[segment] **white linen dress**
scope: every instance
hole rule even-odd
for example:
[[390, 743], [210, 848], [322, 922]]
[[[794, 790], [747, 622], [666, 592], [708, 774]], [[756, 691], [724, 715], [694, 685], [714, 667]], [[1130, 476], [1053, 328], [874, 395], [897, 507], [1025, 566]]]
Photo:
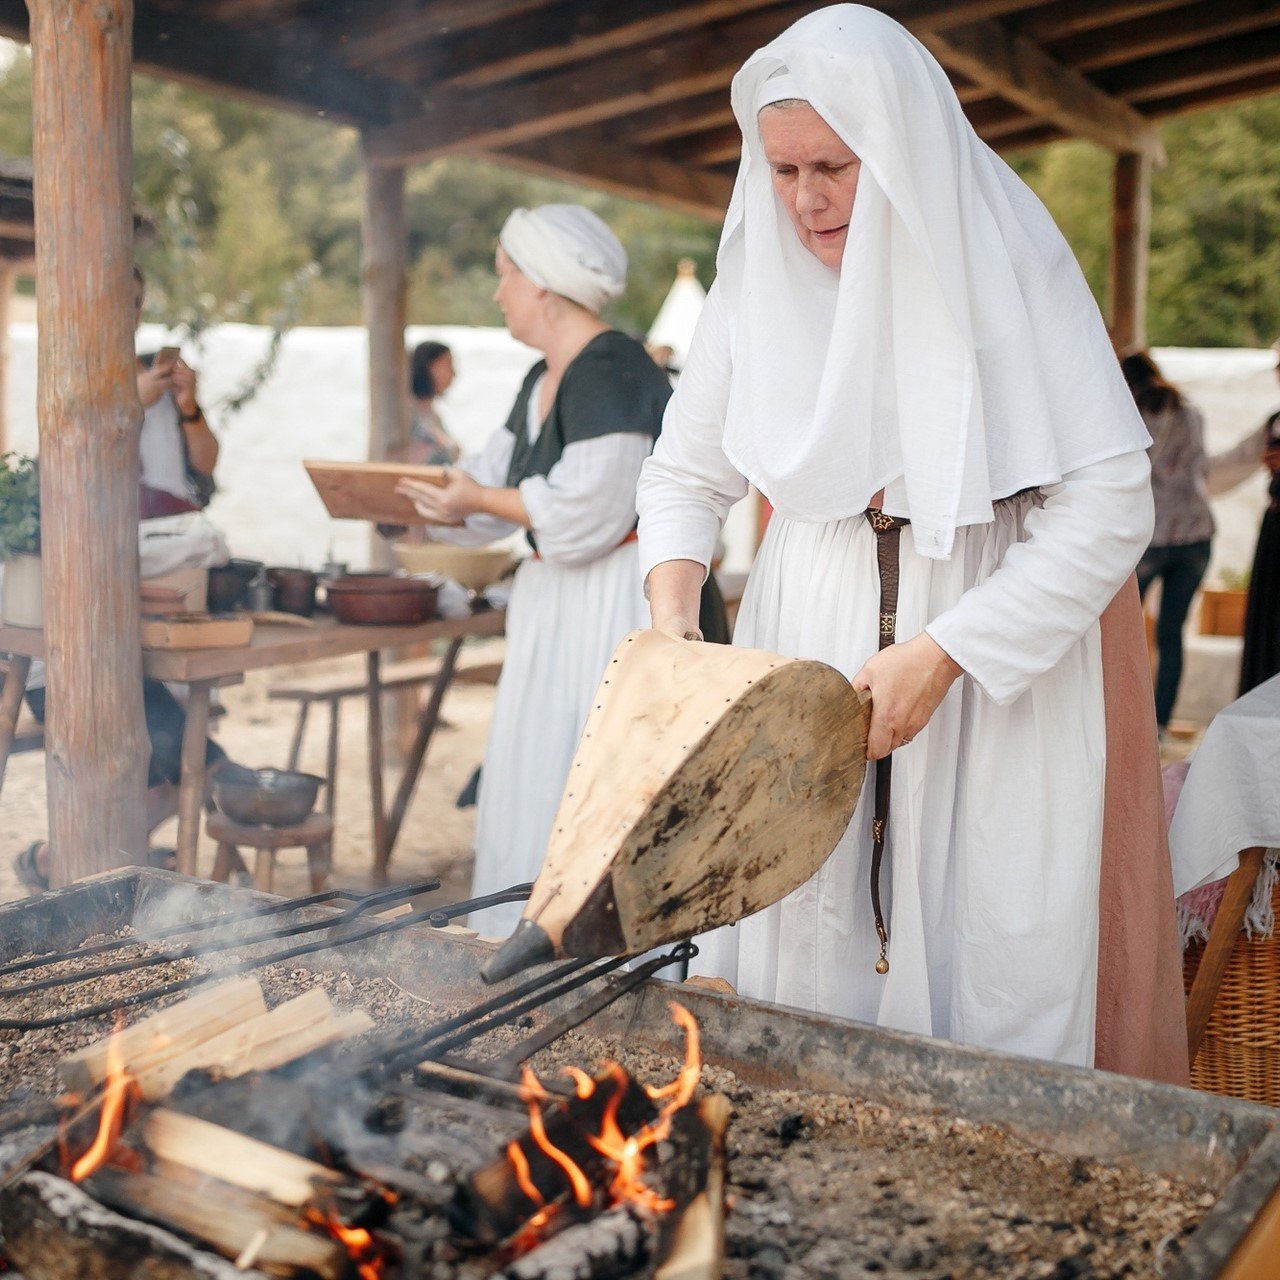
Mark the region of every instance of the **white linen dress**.
[[[925, 628], [966, 671], [913, 743], [896, 751], [883, 886], [891, 966], [887, 977], [874, 972], [878, 949], [869, 892], [871, 789], [868, 782], [845, 837], [819, 873], [784, 901], [742, 922], [702, 937], [693, 971], [723, 976], [744, 995], [896, 1028], [1081, 1065], [1092, 1065], [1097, 965], [1098, 900], [1105, 751], [1098, 616], [1137, 562], [1152, 524], [1146, 455], [1136, 451], [1079, 469], [1051, 489], [998, 502], [993, 523], [959, 528], [950, 560], [929, 559], [914, 550], [910, 526], [902, 531], [897, 640], [907, 640]], [[737, 621], [733, 643], [828, 662], [851, 678], [876, 651], [879, 590], [874, 533], [864, 516], [808, 524], [774, 515], [753, 566]], [[720, 447], [730, 372], [728, 327], [715, 288], [638, 494], [642, 570], [671, 558], [707, 562], [725, 514], [747, 487]]]
[[[547, 476], [526, 478], [518, 487], [538, 542], [538, 557], [526, 559], [517, 570], [507, 611], [507, 647], [482, 768], [475, 837], [474, 896], [485, 895], [537, 877], [577, 743], [602, 674], [616, 646], [629, 631], [649, 624], [635, 541], [623, 542], [635, 524], [635, 491], [640, 468], [652, 448], [652, 437], [635, 432], [617, 432], [570, 444]], [[505, 486], [515, 438], [508, 430], [498, 430], [480, 452], [458, 464], [482, 486]], [[489, 516], [472, 516], [460, 530], [432, 529], [432, 538], [466, 544], [490, 542], [515, 532], [516, 526]], [[515, 902], [472, 914], [469, 924], [483, 933], [502, 937], [516, 926], [524, 904]], [[541, 431], [535, 386], [527, 422], [530, 441]]]

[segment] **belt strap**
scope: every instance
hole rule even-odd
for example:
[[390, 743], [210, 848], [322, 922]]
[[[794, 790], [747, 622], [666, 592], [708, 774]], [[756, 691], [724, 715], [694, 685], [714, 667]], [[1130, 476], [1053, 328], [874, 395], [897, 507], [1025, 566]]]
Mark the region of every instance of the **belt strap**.
[[[900, 531], [909, 521], [887, 515], [877, 508], [869, 508], [865, 514], [875, 534], [880, 595], [878, 627], [878, 650], [883, 650], [895, 643], [900, 571]], [[880, 878], [884, 855], [890, 804], [892, 755], [876, 761], [874, 785], [872, 831], [873, 840], [870, 876], [870, 890], [876, 930], [880, 945], [880, 955], [874, 967], [881, 976], [889, 971], [888, 950], [888, 935], [883, 916], [880, 892]]]

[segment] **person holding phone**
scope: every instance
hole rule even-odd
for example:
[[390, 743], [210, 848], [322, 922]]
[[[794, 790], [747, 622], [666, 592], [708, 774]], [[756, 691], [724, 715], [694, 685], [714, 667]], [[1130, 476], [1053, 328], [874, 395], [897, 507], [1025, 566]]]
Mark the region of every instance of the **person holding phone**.
[[[213, 494], [213, 475], [220, 450], [197, 399], [197, 375], [181, 358], [178, 347], [167, 345], [151, 356], [141, 355], [138, 360], [137, 387], [144, 414], [140, 443], [141, 486], [140, 515], [145, 518], [202, 509]], [[140, 323], [145, 295], [145, 279], [140, 269], [134, 268], [134, 300], [135, 326]]]

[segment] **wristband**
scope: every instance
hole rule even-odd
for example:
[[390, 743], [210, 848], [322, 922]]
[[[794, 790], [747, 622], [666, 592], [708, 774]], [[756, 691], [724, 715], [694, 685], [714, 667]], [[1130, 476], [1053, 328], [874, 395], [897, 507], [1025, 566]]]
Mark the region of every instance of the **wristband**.
[[179, 421], [184, 424], [198, 421], [204, 417], [203, 412], [198, 405], [193, 413], [187, 414], [179, 411]]

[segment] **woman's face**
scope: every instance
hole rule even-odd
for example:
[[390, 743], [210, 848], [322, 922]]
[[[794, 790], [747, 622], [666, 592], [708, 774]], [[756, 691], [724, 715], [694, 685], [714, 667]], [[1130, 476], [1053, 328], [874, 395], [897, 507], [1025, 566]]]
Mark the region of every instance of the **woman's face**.
[[544, 291], [520, 271], [499, 245], [496, 254], [495, 262], [498, 278], [498, 284], [494, 294], [494, 300], [502, 311], [508, 329], [513, 337], [535, 347], [539, 346], [537, 338], [540, 327], [541, 303]]
[[454, 380], [455, 372], [452, 353], [447, 351], [439, 355], [428, 367], [436, 395], [441, 395], [447, 390]]
[[772, 175], [773, 184], [804, 247], [828, 267], [839, 271], [854, 205], [860, 169], [860, 159], [809, 105], [762, 108], [758, 120], [765, 157]]

